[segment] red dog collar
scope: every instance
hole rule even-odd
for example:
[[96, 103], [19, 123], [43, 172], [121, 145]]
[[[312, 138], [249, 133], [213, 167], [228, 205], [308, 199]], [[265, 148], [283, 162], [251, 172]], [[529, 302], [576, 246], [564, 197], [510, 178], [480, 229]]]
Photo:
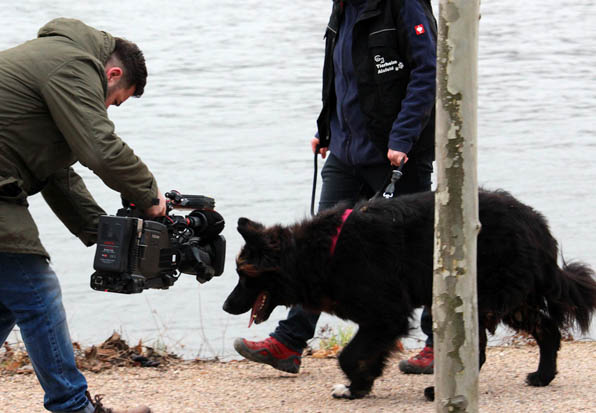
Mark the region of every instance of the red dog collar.
[[330, 251], [331, 255], [333, 255], [335, 250], [338, 239], [342, 229], [348, 217], [351, 213], [354, 210], [350, 209], [346, 209], [343, 214], [341, 223], [337, 229], [337, 233], [332, 237], [332, 241]]

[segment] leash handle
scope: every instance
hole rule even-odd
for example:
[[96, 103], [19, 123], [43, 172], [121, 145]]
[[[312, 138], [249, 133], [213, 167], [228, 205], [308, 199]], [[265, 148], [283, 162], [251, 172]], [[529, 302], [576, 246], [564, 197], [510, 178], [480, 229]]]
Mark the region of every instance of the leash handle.
[[405, 162], [403, 162], [397, 167], [393, 167], [392, 170], [389, 184], [387, 185], [383, 194], [383, 198], [393, 198], [395, 194], [395, 187], [398, 180], [403, 176], [403, 172], [402, 172]]

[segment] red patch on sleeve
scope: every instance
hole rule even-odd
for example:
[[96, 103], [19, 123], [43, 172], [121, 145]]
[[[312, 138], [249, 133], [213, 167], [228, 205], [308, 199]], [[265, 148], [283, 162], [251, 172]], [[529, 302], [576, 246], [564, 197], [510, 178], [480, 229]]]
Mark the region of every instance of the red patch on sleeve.
[[415, 29], [416, 35], [421, 35], [425, 33], [425, 29], [423, 25], [421, 24], [416, 26], [415, 25]]

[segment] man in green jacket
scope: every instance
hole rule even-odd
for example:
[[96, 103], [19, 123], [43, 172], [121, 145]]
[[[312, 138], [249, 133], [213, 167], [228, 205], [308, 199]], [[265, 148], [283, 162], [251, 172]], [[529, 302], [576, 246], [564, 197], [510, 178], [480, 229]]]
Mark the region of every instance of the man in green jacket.
[[[135, 44], [90, 27], [77, 20], [58, 18], [40, 28], [37, 38], [11, 49], [0, 52], [0, 345], [4, 342], [14, 326], [18, 325], [37, 376], [45, 392], [44, 407], [52, 412], [107, 412], [98, 399], [90, 400], [86, 380], [76, 367], [57, 278], [48, 264], [49, 255], [40, 242], [37, 228], [28, 210], [27, 196], [40, 192], [54, 212], [73, 234], [88, 246], [95, 244], [98, 218], [105, 213], [96, 203], [71, 165], [78, 161], [99, 176], [104, 183], [153, 217], [164, 215], [166, 202], [148, 168], [114, 132], [114, 124], [108, 119], [107, 108], [111, 105], [119, 105], [132, 96], [141, 97], [146, 83], [147, 72], [143, 55]], [[127, 412], [151, 412], [145, 406]]]

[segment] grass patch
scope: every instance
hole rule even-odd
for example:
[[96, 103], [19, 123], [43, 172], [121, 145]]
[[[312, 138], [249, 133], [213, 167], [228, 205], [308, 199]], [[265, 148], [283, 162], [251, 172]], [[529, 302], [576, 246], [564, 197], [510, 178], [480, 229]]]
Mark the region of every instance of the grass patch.
[[352, 325], [340, 326], [336, 329], [335, 329], [328, 325], [324, 325], [319, 330], [318, 334], [309, 344], [305, 354], [317, 358], [321, 358], [336, 357], [341, 351], [352, 339], [356, 332], [356, 327]]

